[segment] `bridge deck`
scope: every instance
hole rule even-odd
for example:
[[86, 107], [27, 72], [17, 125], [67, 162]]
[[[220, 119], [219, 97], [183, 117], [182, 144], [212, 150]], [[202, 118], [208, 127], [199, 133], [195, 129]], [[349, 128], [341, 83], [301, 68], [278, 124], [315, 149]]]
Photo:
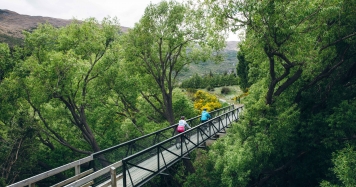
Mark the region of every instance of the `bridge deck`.
[[[202, 131], [197, 131], [191, 134], [189, 140], [184, 141], [188, 143], [183, 143], [183, 148], [179, 142], [177, 144], [170, 142], [171, 146], [159, 152], [159, 154], [154, 154], [149, 158], [132, 167], [126, 171], [126, 185], [128, 186], [133, 186], [151, 177], [153, 173], [158, 171], [163, 168], [168, 169], [167, 165], [171, 165], [178, 161], [180, 157], [183, 157], [196, 147], [200, 145], [206, 141], [210, 136], [214, 136], [218, 132], [211, 128], [210, 132], [213, 134], [209, 135], [209, 129]], [[118, 179], [117, 182], [117, 186], [124, 186], [123, 181], [122, 173], [117, 175]], [[231, 121], [221, 121], [221, 126], [226, 127]], [[103, 184], [109, 182], [107, 181], [97, 186], [102, 187], [107, 186]], [[213, 123], [215, 127], [216, 123]]]

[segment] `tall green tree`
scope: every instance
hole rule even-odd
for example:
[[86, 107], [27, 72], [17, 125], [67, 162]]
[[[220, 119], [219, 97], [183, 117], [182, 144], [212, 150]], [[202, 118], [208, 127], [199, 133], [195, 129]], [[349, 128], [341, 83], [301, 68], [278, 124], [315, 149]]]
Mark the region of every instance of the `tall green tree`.
[[246, 30], [246, 38], [243, 44], [246, 59], [249, 63], [249, 81], [254, 83], [249, 91], [242, 120], [231, 129], [232, 134], [216, 144], [210, 154], [211, 158], [217, 161], [214, 169], [221, 172], [222, 186], [319, 186], [322, 180], [330, 181], [331, 175], [343, 173], [342, 182], [348, 176], [346, 172], [340, 171], [342, 165], [332, 172], [333, 163], [332, 158], [333, 152], [343, 155], [338, 158], [348, 159], [350, 154], [342, 150], [350, 144], [354, 147], [354, 136], [356, 132], [353, 126], [354, 117], [346, 114], [351, 114], [354, 110], [352, 106], [356, 98], [355, 86], [356, 80], [356, 57], [354, 51], [356, 46], [355, 21], [355, 12], [353, 8], [356, 2], [352, 0], [300, 1], [223, 1], [207, 0], [205, 5], [220, 28], [235, 30], [243, 28]]
[[247, 90], [250, 86], [248, 77], [249, 69], [249, 65], [248, 61], [246, 61], [244, 53], [241, 51], [241, 47], [239, 52], [238, 50], [237, 57], [238, 61], [237, 68], [237, 74], [240, 79], [240, 87], [245, 93]]
[[[24, 98], [30, 106], [35, 115], [35, 119], [40, 121], [42, 127], [41, 132], [43, 137], [49, 137], [48, 141], [56, 141], [61, 144], [78, 153], [88, 154], [101, 150], [100, 142], [105, 136], [101, 135], [106, 128], [114, 128], [107, 124], [104, 125], [102, 119], [98, 116], [105, 116], [108, 110], [104, 110], [105, 104], [108, 100], [110, 90], [105, 86], [104, 75], [118, 64], [118, 48], [115, 42], [119, 35], [119, 28], [118, 24], [109, 19], [105, 19], [100, 23], [94, 19], [89, 19], [81, 23], [75, 22], [65, 27], [57, 29], [52, 26], [47, 24], [41, 25], [31, 33], [25, 33], [25, 42], [26, 58], [21, 68], [13, 74], [13, 77], [23, 89]], [[79, 137], [84, 141], [78, 141], [74, 137]], [[46, 145], [52, 144], [47, 141]]]
[[[1, 171], [0, 180], [0, 186], [5, 186], [5, 184], [10, 184], [24, 176], [22, 172], [26, 168], [29, 174], [33, 165], [36, 164], [33, 160], [32, 152], [37, 150], [39, 143], [34, 140], [37, 132], [34, 126], [36, 126], [36, 122], [26, 115], [23, 115], [27, 112], [23, 109], [19, 109], [19, 103], [15, 102], [18, 96], [18, 90], [14, 90], [13, 82], [9, 82], [8, 79], [17, 63], [15, 62], [19, 61], [18, 54], [21, 50], [18, 48], [10, 50], [7, 44], [1, 43], [0, 46], [0, 121], [0, 167]], [[30, 176], [25, 174], [28, 178]]]
[[123, 40], [124, 47], [123, 51], [127, 64], [130, 68], [133, 74], [137, 74], [141, 77], [142, 87], [140, 88], [142, 97], [162, 116], [171, 124], [175, 123], [172, 100], [173, 89], [176, 83], [177, 76], [187, 64], [194, 62], [204, 61], [212, 57], [212, 49], [217, 49], [223, 47], [223, 41], [214, 33], [208, 33], [206, 24], [203, 20], [205, 13], [193, 6], [195, 4], [184, 4], [173, 1], [163, 1], [158, 4], [151, 4], [147, 7], [143, 16], [133, 29], [129, 30]]
[[11, 57], [10, 50], [7, 44], [3, 43], [0, 43], [0, 84], [2, 81], [11, 70], [13, 68], [14, 64], [13, 59]]

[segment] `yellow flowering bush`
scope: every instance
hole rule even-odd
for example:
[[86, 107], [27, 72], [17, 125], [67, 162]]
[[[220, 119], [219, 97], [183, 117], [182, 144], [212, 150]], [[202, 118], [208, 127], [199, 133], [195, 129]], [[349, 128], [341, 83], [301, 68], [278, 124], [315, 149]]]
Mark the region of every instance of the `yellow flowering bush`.
[[214, 95], [210, 94], [207, 92], [200, 90], [198, 90], [194, 95], [193, 99], [194, 101], [194, 108], [200, 111], [200, 112], [205, 108], [209, 111], [215, 110], [222, 107], [222, 104], [220, 103], [218, 98]]

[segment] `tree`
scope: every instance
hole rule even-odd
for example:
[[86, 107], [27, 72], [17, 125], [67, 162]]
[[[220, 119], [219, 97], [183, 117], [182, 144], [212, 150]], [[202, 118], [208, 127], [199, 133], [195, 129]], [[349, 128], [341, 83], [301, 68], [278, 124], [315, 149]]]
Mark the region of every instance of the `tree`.
[[241, 50], [241, 47], [239, 52], [238, 50], [237, 57], [238, 61], [237, 68], [237, 73], [240, 79], [240, 88], [245, 92], [247, 92], [247, 90], [250, 86], [248, 77], [249, 69], [249, 65], [248, 67], [249, 62], [245, 60], [244, 54]]
[[125, 47], [123, 51], [127, 64], [133, 73], [139, 75], [143, 83], [141, 88], [141, 95], [153, 108], [171, 124], [175, 124], [172, 100], [173, 89], [176, 83], [176, 77], [183, 69], [187, 65], [193, 62], [204, 61], [212, 57], [212, 51], [209, 45], [217, 49], [222, 46], [222, 39], [207, 32], [207, 24], [202, 21], [205, 15], [203, 11], [194, 8], [193, 4], [182, 4], [175, 1], [163, 1], [157, 5], [151, 4], [147, 7], [143, 16], [133, 29], [128, 32], [122, 41]]
[[[33, 126], [36, 126], [36, 122], [26, 115], [23, 115], [27, 112], [19, 107], [24, 103], [15, 102], [18, 97], [18, 90], [14, 90], [15, 87], [12, 82], [8, 80], [16, 64], [15, 62], [20, 61], [19, 57], [19, 53], [21, 53], [21, 48], [16, 48], [10, 49], [7, 44], [0, 43], [0, 101], [1, 105], [0, 110], [0, 165], [1, 172], [0, 179], [0, 186], [5, 186], [12, 183], [20, 178], [29, 177], [29, 174], [36, 163], [32, 159], [36, 156], [32, 153], [38, 149], [39, 143], [34, 138], [38, 132]], [[28, 174], [22, 174], [25, 169]]]
[[[25, 33], [25, 42], [26, 58], [20, 69], [13, 73], [13, 79], [18, 81], [18, 85], [23, 88], [23, 97], [27, 102], [35, 114], [33, 119], [41, 121], [41, 135], [44, 145], [54, 145], [50, 142], [54, 140], [59, 143], [78, 153], [87, 154], [101, 150], [98, 140], [97, 139], [103, 128], [110, 128], [105, 125], [100, 127], [101, 118], [98, 118], [100, 112], [103, 117], [106, 111], [104, 103], [108, 101], [108, 92], [110, 91], [101, 85], [105, 85], [102, 79], [107, 72], [118, 63], [118, 57], [117, 46], [115, 43], [119, 33], [119, 28], [116, 23], [108, 19], [104, 19], [100, 25], [95, 19], [89, 19], [81, 23], [75, 22], [63, 28], [58, 29], [48, 24], [41, 25], [31, 33]], [[78, 141], [74, 137], [81, 137], [83, 141]]]
[[11, 70], [13, 68], [14, 64], [11, 57], [10, 50], [7, 44], [3, 43], [0, 43], [0, 84], [2, 81]]
[[[334, 174], [330, 169], [332, 165], [332, 153], [341, 150], [349, 144], [354, 146], [354, 136], [356, 132], [349, 121], [354, 121], [354, 117], [344, 114], [351, 114], [354, 110], [353, 106], [356, 96], [355, 88], [356, 78], [356, 57], [354, 51], [356, 42], [354, 9], [350, 8], [355, 5], [355, 1], [337, 1], [331, 0], [319, 1], [220, 1], [206, 0], [206, 6], [212, 14], [213, 22], [217, 23], [219, 28], [246, 29], [246, 38], [242, 45], [245, 58], [249, 62], [249, 82], [253, 83], [245, 100], [245, 107], [243, 119], [230, 130], [233, 133], [214, 145], [210, 154], [216, 161], [215, 169], [222, 172], [222, 186], [318, 186], [322, 180]], [[337, 174], [346, 172], [337, 171]]]
[[332, 182], [327, 181], [323, 181], [321, 184], [322, 187], [329, 187], [348, 186], [355, 186], [356, 184], [356, 177], [355, 173], [356, 167], [356, 162], [355, 157], [356, 159], [356, 153], [354, 149], [354, 147], [349, 146], [339, 151], [333, 155], [333, 162], [334, 166], [333, 170], [336, 175], [337, 179]]

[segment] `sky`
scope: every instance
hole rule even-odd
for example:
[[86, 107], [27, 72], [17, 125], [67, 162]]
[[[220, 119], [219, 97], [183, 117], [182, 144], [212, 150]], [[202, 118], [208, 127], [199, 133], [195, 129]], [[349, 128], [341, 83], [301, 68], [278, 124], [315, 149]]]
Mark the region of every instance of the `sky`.
[[[94, 17], [100, 21], [105, 17], [117, 17], [121, 26], [129, 27], [132, 28], [136, 22], [138, 22], [142, 16], [146, 7], [152, 2], [154, 4], [158, 3], [162, 0], [0, 0], [0, 9], [7, 9], [21, 14], [33, 16], [39, 16], [57, 18], [66, 19], [70, 19], [75, 18], [79, 20], [83, 20], [90, 17]], [[238, 39], [237, 35], [230, 34], [229, 41], [237, 41]], [[183, 0], [176, 0], [181, 1]]]

